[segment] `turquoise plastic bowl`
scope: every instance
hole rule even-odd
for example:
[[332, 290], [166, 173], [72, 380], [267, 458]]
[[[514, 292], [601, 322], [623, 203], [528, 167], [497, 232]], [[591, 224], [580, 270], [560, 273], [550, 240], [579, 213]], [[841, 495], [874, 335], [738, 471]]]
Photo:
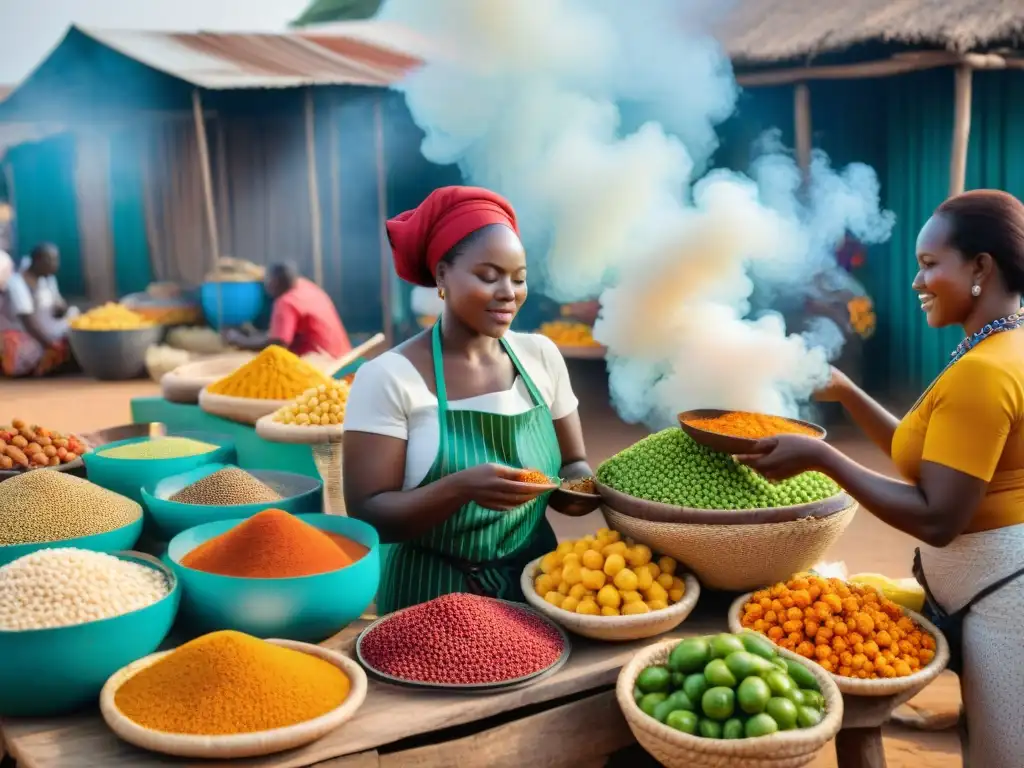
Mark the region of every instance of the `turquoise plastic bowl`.
[[167, 574], [171, 587], [169, 594], [157, 603], [124, 615], [68, 627], [21, 631], [0, 631], [0, 717], [49, 717], [67, 714], [87, 706], [95, 706], [104, 683], [117, 670], [157, 650], [170, 631], [178, 610], [180, 597], [179, 583], [174, 571], [155, 560], [136, 552], [117, 552], [118, 557], [158, 569]]
[[266, 509], [280, 509], [294, 514], [315, 513], [322, 510], [322, 483], [320, 479], [294, 473], [264, 470], [249, 471], [253, 476], [270, 486], [283, 497], [280, 501], [239, 505], [198, 505], [173, 502], [169, 498], [185, 487], [217, 471], [234, 466], [223, 464], [208, 464], [197, 469], [161, 480], [156, 484], [143, 487], [141, 493], [144, 505], [149, 515], [155, 535], [163, 540], [168, 540], [188, 529], [205, 523], [246, 518]]
[[11, 545], [0, 545], [0, 567], [38, 550], [49, 548], [74, 548], [106, 553], [114, 553], [132, 549], [138, 541], [143, 529], [143, 516], [141, 515], [136, 521], [108, 532], [81, 537], [48, 542], [40, 542]]
[[104, 457], [103, 452], [119, 446], [148, 441], [150, 437], [140, 437], [117, 441], [102, 446], [96, 450], [83, 454], [87, 477], [93, 483], [142, 503], [141, 489], [145, 486], [153, 487], [163, 478], [184, 473], [210, 463], [234, 463], [237, 459], [234, 442], [229, 436], [202, 432], [170, 432], [167, 436], [184, 437], [217, 445], [216, 449], [199, 455], [168, 459], [125, 459]]
[[244, 521], [240, 519], [208, 523], [185, 531], [171, 540], [165, 557], [176, 570], [183, 590], [182, 616], [193, 629], [203, 632], [231, 629], [262, 638], [275, 638], [316, 643], [327, 639], [361, 616], [374, 599], [380, 579], [380, 544], [378, 535], [371, 525], [351, 518], [321, 514], [297, 515], [301, 520], [322, 530], [342, 535], [369, 548], [367, 555], [346, 568], [332, 572], [301, 577], [257, 579], [211, 574], [182, 566], [180, 561], [189, 552], [204, 542], [231, 529]]

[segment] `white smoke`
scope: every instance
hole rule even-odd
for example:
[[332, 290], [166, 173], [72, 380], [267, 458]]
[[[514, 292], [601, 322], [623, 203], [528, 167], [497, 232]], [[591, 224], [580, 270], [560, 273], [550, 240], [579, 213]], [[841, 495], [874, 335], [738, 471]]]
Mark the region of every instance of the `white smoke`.
[[[714, 127], [733, 113], [738, 90], [727, 59], [712, 38], [700, 34], [675, 0], [430, 0], [388, 0], [380, 16], [416, 30], [444, 51], [400, 85], [415, 120], [427, 134], [421, 151], [435, 163], [458, 163], [467, 181], [508, 195], [519, 214], [534, 281], [540, 275], [544, 291], [561, 302], [600, 297], [602, 309], [594, 334], [607, 348], [613, 401], [622, 418], [660, 427], [672, 422], [677, 411], [701, 407], [748, 409], [790, 415], [827, 376], [828, 362], [842, 344], [839, 329], [829, 320], [816, 321], [803, 336], [788, 334], [780, 314], [764, 311], [778, 300], [798, 300], [821, 273], [836, 269], [833, 254], [848, 230], [868, 244], [888, 238], [893, 215], [879, 211], [877, 178], [869, 167], [856, 164], [836, 174], [823, 154], [815, 153], [807, 188], [793, 159], [770, 134], [749, 177], [720, 170], [701, 175], [718, 144]], [[756, 287], [759, 307], [751, 306]]]

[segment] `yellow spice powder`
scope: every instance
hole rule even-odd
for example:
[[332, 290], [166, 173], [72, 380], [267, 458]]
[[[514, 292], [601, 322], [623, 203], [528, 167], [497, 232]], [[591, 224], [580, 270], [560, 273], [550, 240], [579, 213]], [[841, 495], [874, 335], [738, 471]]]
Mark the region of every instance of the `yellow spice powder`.
[[254, 399], [285, 400], [296, 398], [310, 388], [330, 384], [332, 380], [318, 369], [287, 350], [277, 345], [273, 345], [263, 350], [259, 355], [228, 376], [210, 385], [207, 389], [213, 394]]

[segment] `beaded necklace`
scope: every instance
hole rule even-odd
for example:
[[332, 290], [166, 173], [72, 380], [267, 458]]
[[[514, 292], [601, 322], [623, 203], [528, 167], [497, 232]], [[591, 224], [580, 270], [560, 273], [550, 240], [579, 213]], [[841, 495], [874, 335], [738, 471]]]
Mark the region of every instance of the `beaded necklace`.
[[1018, 329], [1024, 322], [1022, 315], [1015, 313], [1002, 318], [996, 319], [978, 331], [962, 341], [951, 354], [951, 359], [946, 368], [958, 361], [970, 350], [982, 341], [997, 333]]

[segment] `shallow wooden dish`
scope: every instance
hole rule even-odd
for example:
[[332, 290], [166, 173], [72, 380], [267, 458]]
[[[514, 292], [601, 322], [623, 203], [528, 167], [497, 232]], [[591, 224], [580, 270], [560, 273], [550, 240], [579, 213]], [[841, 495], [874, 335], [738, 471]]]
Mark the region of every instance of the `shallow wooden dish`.
[[207, 386], [200, 391], [198, 401], [201, 409], [205, 412], [236, 422], [253, 425], [262, 417], [271, 414], [287, 404], [290, 400], [275, 400], [227, 396], [211, 393]]
[[280, 443], [316, 445], [341, 442], [344, 434], [343, 425], [311, 426], [288, 425], [273, 421], [274, 412], [258, 419], [255, 425], [257, 435], [267, 441]]
[[[947, 640], [936, 626], [919, 614], [901, 606], [903, 613], [918, 624], [935, 639], [936, 647], [935, 656], [929, 664], [911, 675], [897, 678], [862, 679], [842, 676], [820, 670], [831, 677], [843, 694], [856, 696], [875, 697], [890, 696], [922, 688], [939, 675], [948, 666], [950, 653]], [[741, 622], [743, 607], [750, 599], [753, 591], [736, 598], [730, 607], [728, 615], [729, 630], [734, 633], [744, 631]], [[776, 646], [777, 651], [785, 650]]]
[[564, 515], [574, 517], [581, 517], [591, 513], [601, 505], [601, 497], [599, 493], [589, 494], [570, 490], [560, 486], [552, 493], [548, 502], [549, 506]]
[[603, 641], [622, 642], [654, 637], [675, 629], [688, 617], [697, 603], [700, 593], [700, 586], [696, 578], [688, 573], [682, 575], [684, 586], [684, 595], [681, 601], [666, 608], [645, 614], [624, 616], [594, 616], [578, 614], [561, 609], [549, 603], [536, 593], [534, 583], [542, 558], [538, 558], [527, 565], [521, 576], [521, 588], [529, 605], [566, 629], [581, 636]]
[[241, 352], [233, 352], [199, 358], [178, 367], [161, 377], [160, 384], [163, 397], [170, 402], [193, 404], [198, 402], [200, 392], [206, 387], [232, 373], [254, 357], [253, 353]]
[[102, 689], [100, 697], [100, 709], [105, 722], [118, 737], [133, 745], [150, 751], [179, 757], [213, 759], [229, 759], [261, 756], [299, 747], [317, 740], [349, 720], [364, 702], [368, 686], [366, 675], [356, 662], [339, 653], [314, 645], [286, 640], [270, 639], [269, 643], [313, 655], [331, 663], [343, 671], [351, 683], [349, 695], [339, 707], [317, 718], [288, 727], [250, 733], [221, 736], [202, 736], [159, 732], [140, 726], [120, 712], [115, 703], [115, 692], [132, 676], [157, 661], [169, 652], [156, 653], [132, 663], [112, 675]]
[[[734, 411], [719, 409], [699, 409], [678, 413], [678, 421], [684, 432], [697, 442], [715, 451], [736, 455], [750, 453], [759, 439], [744, 438], [725, 435], [701, 429], [688, 423], [689, 420], [698, 419], [714, 418]], [[803, 426], [814, 431], [816, 439], [824, 439], [827, 434], [825, 429], [816, 424], [796, 419], [786, 418], [787, 421]]]

